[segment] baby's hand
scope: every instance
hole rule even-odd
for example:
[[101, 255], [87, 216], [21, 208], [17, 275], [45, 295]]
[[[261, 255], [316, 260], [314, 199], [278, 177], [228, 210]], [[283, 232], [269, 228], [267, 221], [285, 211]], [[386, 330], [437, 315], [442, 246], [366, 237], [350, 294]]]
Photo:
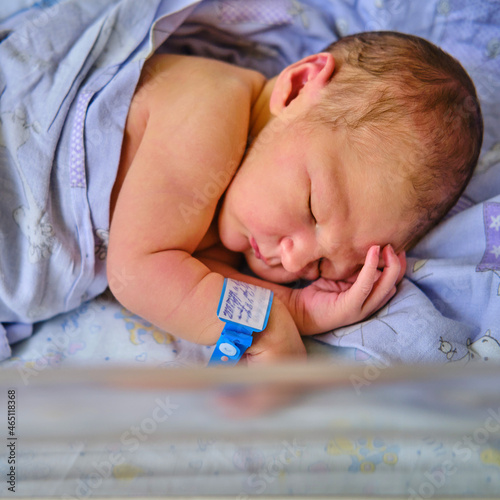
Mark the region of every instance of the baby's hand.
[[267, 326], [264, 331], [253, 335], [254, 340], [252, 344], [247, 350], [242, 361], [248, 364], [293, 360], [306, 360], [306, 351], [298, 329], [287, 307], [275, 296], [273, 302]]
[[385, 266], [382, 272], [378, 268], [380, 247], [374, 245], [369, 249], [363, 266], [358, 274], [344, 281], [337, 281], [321, 278], [302, 289], [294, 289], [291, 294], [289, 308], [302, 335], [309, 335], [323, 333], [333, 329], [360, 321], [367, 317], [385, 305], [396, 292], [396, 286], [403, 277], [406, 266], [405, 252], [396, 255], [391, 246], [387, 245], [383, 250], [382, 254]]

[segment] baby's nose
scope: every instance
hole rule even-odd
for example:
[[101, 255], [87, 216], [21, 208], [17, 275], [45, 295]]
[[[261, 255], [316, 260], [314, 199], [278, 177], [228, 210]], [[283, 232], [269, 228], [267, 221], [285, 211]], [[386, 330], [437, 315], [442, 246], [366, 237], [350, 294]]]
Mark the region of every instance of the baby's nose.
[[315, 259], [310, 249], [305, 244], [296, 244], [291, 238], [287, 237], [281, 241], [281, 261], [283, 268], [287, 271], [307, 280], [313, 280], [318, 278], [319, 274], [317, 259]]

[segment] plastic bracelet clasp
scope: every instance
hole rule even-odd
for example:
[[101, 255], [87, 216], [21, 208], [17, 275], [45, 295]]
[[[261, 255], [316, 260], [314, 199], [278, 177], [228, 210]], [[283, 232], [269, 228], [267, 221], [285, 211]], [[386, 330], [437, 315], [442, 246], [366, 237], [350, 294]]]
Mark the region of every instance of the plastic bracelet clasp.
[[265, 288], [232, 279], [226, 277], [223, 287], [217, 311], [218, 318], [226, 323], [209, 362], [209, 366], [223, 364], [229, 366], [236, 364], [244, 353], [253, 342], [253, 333], [263, 331], [267, 326], [273, 298], [273, 292]]

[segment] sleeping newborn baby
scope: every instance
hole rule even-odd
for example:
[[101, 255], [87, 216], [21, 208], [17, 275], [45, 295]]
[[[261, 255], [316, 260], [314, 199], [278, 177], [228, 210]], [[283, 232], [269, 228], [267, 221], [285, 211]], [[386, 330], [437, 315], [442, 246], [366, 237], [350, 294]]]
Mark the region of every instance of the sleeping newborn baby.
[[[210, 345], [217, 343], [225, 324], [216, 314], [225, 277], [273, 290], [274, 296], [265, 331], [255, 333], [245, 356], [249, 363], [305, 356], [301, 335], [312, 335], [360, 321], [383, 306], [393, 296], [405, 270], [405, 252], [450, 210], [464, 189], [477, 162], [482, 140], [482, 119], [473, 83], [457, 61], [424, 39], [386, 31], [347, 36], [321, 52], [302, 59], [267, 81], [260, 73], [213, 60], [177, 55], [156, 55], [146, 63], [128, 115], [120, 165], [111, 200], [112, 213], [107, 268], [111, 290], [122, 304], [165, 330], [193, 342]], [[313, 282], [301, 289], [282, 285], [299, 279]], [[239, 273], [243, 256], [256, 277]], [[127, 275], [127, 283], [113, 286], [117, 275]]]
[[[482, 118], [474, 86], [459, 63], [432, 44], [413, 36], [387, 32], [364, 33], [343, 38], [320, 53], [306, 56], [269, 80], [256, 71], [205, 58], [167, 54], [134, 59], [135, 40], [148, 40], [139, 27], [151, 29], [147, 18], [127, 26], [129, 45], [106, 41], [114, 33], [102, 29], [99, 11], [85, 25], [68, 1], [57, 6], [64, 23], [57, 17], [46, 19], [52, 28], [36, 29], [30, 18], [43, 11], [29, 8], [0, 25], [5, 35], [0, 44], [0, 134], [1, 198], [0, 322], [7, 330], [14, 324], [28, 326], [72, 309], [103, 292], [107, 286], [125, 307], [170, 333], [196, 343], [211, 345], [233, 360], [236, 347], [230, 343], [221, 348], [225, 325], [233, 329], [235, 343], [252, 331], [251, 342], [240, 349], [249, 363], [305, 357], [301, 336], [321, 333], [362, 320], [382, 307], [393, 296], [405, 270], [405, 252], [436, 224], [457, 200], [471, 176], [479, 154], [482, 138]], [[1, 330], [3, 344], [23, 338]], [[58, 29], [63, 26], [68, 39], [57, 38]], [[253, 276], [239, 272], [246, 263]], [[241, 325], [242, 317], [259, 322]], [[307, 287], [290, 287], [299, 280]]]

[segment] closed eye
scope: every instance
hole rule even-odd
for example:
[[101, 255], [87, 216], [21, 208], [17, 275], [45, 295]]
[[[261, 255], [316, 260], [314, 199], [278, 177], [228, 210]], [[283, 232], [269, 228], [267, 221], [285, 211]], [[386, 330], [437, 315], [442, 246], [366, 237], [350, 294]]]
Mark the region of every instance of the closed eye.
[[313, 220], [314, 220], [314, 223], [317, 224], [317, 220], [315, 216], [314, 215], [312, 208], [312, 197], [310, 193], [309, 198], [308, 205], [309, 211]]
[[[310, 214], [315, 224], [316, 226], [317, 224], [317, 220], [313, 212], [312, 207], [312, 197], [310, 193], [309, 197], [308, 204]], [[319, 258], [317, 262], [318, 268], [318, 278], [322, 277], [321, 276], [321, 265], [323, 258]]]
[[318, 278], [319, 278], [323, 277], [321, 275], [321, 265], [323, 261], [323, 258], [319, 258], [321, 259], [318, 259]]

